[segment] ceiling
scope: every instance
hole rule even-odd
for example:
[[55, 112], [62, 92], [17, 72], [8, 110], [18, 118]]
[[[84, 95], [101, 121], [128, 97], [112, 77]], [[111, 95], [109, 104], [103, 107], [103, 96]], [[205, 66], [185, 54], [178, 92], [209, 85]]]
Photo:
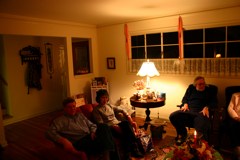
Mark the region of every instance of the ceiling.
[[164, 17], [168, 16], [179, 15], [216, 9], [227, 8], [236, 6], [240, 6], [240, 0], [0, 0], [0, 14], [7, 15], [14, 15], [34, 18], [47, 19], [59, 21], [68, 21], [80, 23], [84, 23], [98, 26], [102, 26], [129, 22], [160, 17]]

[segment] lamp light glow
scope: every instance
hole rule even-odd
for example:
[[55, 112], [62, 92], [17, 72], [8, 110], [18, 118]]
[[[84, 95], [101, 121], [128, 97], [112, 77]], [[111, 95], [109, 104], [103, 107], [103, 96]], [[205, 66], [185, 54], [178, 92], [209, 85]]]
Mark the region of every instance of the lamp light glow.
[[149, 60], [146, 61], [148, 62], [143, 62], [143, 63], [140, 69], [137, 74], [139, 76], [143, 76], [141, 77], [145, 76], [147, 77], [146, 88], [150, 88], [150, 77], [157, 76], [159, 76], [160, 75], [155, 66], [153, 62], [149, 62]]

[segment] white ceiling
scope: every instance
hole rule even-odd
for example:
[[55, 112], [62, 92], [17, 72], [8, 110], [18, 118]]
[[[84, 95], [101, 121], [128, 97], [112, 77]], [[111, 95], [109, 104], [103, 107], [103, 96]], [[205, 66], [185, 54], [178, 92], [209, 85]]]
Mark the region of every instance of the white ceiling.
[[100, 26], [122, 23], [141, 20], [146, 19], [176, 15], [181, 15], [196, 12], [216, 9], [225, 8], [236, 6], [240, 6], [240, 0], [0, 0], [0, 14], [8, 14], [36, 18], [47, 19], [61, 21], [67, 21], [90, 24]]

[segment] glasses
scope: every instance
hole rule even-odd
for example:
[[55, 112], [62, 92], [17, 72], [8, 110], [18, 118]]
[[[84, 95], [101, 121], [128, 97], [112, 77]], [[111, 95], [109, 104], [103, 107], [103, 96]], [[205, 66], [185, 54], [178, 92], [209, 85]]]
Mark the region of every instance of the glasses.
[[201, 85], [206, 85], [206, 83], [197, 83], [196, 85], [203, 86]]

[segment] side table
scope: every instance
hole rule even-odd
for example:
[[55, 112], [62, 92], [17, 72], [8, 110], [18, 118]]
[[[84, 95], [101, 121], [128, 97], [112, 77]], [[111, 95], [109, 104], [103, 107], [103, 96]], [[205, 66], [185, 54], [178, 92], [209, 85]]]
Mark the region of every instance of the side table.
[[156, 100], [150, 99], [144, 100], [140, 100], [136, 99], [134, 96], [130, 98], [130, 102], [132, 106], [139, 108], [146, 108], [145, 114], [146, 112], [146, 117], [145, 122], [147, 122], [151, 121], [150, 114], [150, 108], [156, 108], [161, 107], [165, 105], [165, 99], [160, 99]]

